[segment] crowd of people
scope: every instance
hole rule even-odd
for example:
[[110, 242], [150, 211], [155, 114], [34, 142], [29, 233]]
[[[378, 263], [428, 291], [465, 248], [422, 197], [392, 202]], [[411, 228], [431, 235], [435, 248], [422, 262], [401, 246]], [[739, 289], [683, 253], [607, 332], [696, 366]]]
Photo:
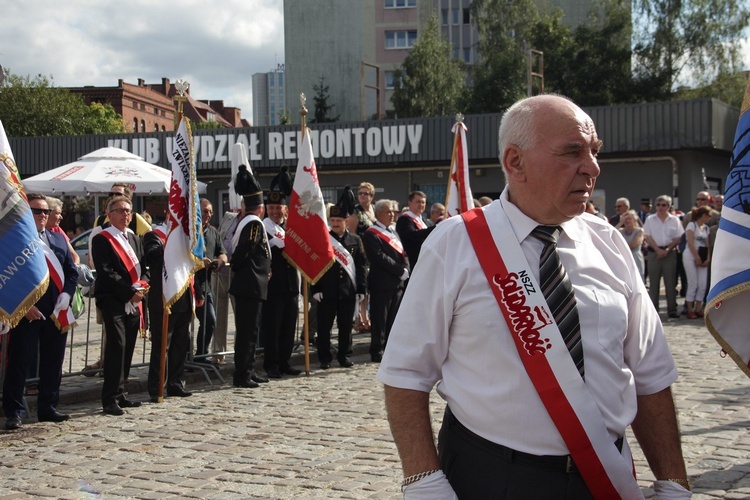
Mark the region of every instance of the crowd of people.
[[[684, 270], [685, 313], [690, 320], [703, 315], [713, 235], [718, 222], [721, 199], [701, 191], [692, 210], [680, 218], [669, 195], [657, 196], [653, 213], [650, 199], [643, 199], [637, 212], [626, 197], [616, 199], [614, 216], [604, 217], [589, 200], [600, 171], [596, 157], [602, 145], [589, 115], [561, 96], [539, 96], [520, 100], [504, 114], [497, 137], [506, 185], [499, 199], [479, 198], [473, 211], [445, 220], [445, 206], [435, 202], [427, 212], [427, 196], [421, 191], [410, 192], [403, 211], [393, 199], [375, 199], [375, 185], [362, 181], [355, 193], [348, 187], [328, 210], [329, 234], [336, 261], [311, 288], [319, 369], [330, 370], [334, 357], [342, 369], [355, 366], [349, 357], [354, 328], [370, 332], [370, 361], [381, 364], [377, 378], [384, 384], [388, 418], [402, 463], [407, 498], [473, 498], [504, 490], [507, 498], [638, 496], [625, 429], [631, 425], [656, 478], [655, 489], [660, 498], [690, 497], [671, 387], [678, 377], [658, 313], [661, 286], [665, 291], [668, 317], [678, 317], [677, 276]], [[151, 402], [165, 389], [167, 397], [191, 397], [183, 382], [186, 360], [226, 363], [229, 306], [234, 309], [235, 330], [233, 386], [250, 389], [302, 371], [290, 365], [300, 307], [300, 274], [283, 255], [292, 181], [284, 168], [265, 191], [249, 170], [241, 167], [233, 185], [242, 199], [240, 213], [226, 213], [218, 229], [210, 224], [215, 213], [209, 200], [201, 199], [205, 262], [192, 285], [164, 314], [161, 285], [166, 227], [140, 224], [127, 187], [114, 185], [91, 245], [90, 260], [96, 271], [95, 299], [103, 322], [101, 402], [104, 414], [121, 415], [142, 403], [128, 398], [125, 389], [138, 331], [149, 328], [152, 345], [148, 381]], [[57, 409], [66, 335], [55, 319], [68, 307], [77, 278], [73, 251], [48, 220], [56, 205], [42, 196], [28, 195], [40, 235], [65, 278], [44, 295], [10, 334], [10, 354], [2, 395], [7, 430], [21, 427], [23, 389], [30, 352], [40, 349], [38, 420], [60, 422], [70, 417]], [[428, 395], [436, 384], [447, 404], [437, 447], [434, 442]], [[196, 347], [190, 345], [189, 326], [194, 310], [200, 324]], [[161, 346], [166, 343], [166, 372], [159, 373]], [[263, 346], [263, 371], [257, 370], [256, 353]], [[334, 320], [339, 330], [335, 346], [331, 339]]]

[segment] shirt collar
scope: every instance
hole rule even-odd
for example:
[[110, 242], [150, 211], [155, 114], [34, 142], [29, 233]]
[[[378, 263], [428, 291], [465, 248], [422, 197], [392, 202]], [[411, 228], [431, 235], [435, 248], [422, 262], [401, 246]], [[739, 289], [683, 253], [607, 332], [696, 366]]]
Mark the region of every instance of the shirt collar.
[[[539, 224], [535, 221], [526, 215], [514, 204], [508, 198], [508, 187], [506, 186], [501, 195], [499, 201], [502, 205], [503, 209], [508, 216], [512, 228], [519, 242], [524, 241]], [[581, 228], [577, 217], [560, 224], [563, 233], [570, 239], [577, 242], [581, 242]]]

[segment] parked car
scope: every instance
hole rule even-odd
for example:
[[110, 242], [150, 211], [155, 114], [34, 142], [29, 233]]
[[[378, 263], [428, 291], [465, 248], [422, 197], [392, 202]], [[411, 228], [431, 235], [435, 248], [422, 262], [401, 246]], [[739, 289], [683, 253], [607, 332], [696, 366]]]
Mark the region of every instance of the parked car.
[[89, 250], [88, 245], [90, 234], [93, 229], [88, 229], [70, 240], [71, 245], [80, 258], [80, 263], [88, 265], [88, 252]]

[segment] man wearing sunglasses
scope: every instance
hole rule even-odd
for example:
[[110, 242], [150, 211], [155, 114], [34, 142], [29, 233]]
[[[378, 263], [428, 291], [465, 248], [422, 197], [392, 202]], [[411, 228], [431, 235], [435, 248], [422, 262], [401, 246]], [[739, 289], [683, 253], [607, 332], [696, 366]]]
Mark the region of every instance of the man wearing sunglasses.
[[44, 195], [29, 192], [27, 196], [48, 264], [51, 278], [46, 292], [30, 309], [17, 326], [10, 331], [8, 359], [3, 387], [3, 410], [7, 419], [5, 425], [8, 430], [19, 429], [22, 425], [21, 417], [25, 408], [23, 400], [27, 366], [38, 348], [39, 355], [39, 392], [37, 402], [38, 421], [62, 422], [69, 419], [69, 415], [57, 412], [57, 408], [67, 336], [67, 330], [58, 319], [69, 307], [71, 298], [74, 294], [78, 276], [67, 242], [63, 236], [46, 230], [45, 226], [51, 212]]
[[141, 265], [143, 254], [141, 240], [128, 227], [132, 217], [132, 205], [130, 199], [124, 196], [114, 196], [108, 201], [107, 214], [111, 225], [92, 238], [92, 253], [97, 273], [95, 291], [97, 307], [101, 310], [107, 334], [104, 349], [102, 399], [103, 413], [122, 416], [124, 408], [140, 406], [140, 402], [134, 402], [127, 399], [124, 392], [124, 381], [128, 374], [139, 329], [144, 327], [141, 304], [148, 287], [148, 276], [145, 264]]

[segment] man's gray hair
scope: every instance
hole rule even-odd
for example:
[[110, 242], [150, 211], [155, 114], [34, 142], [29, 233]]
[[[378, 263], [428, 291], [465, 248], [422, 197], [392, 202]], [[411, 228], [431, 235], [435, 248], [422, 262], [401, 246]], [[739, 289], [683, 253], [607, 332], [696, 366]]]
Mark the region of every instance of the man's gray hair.
[[58, 198], [49, 196], [46, 196], [46, 200], [49, 208], [52, 209], [60, 208], [62, 211], [63, 204], [62, 200]]
[[382, 213], [380, 212], [387, 211], [396, 210], [395, 205], [396, 207], [394, 200], [384, 199], [380, 199], [375, 203], [374, 210], [375, 214]]
[[628, 198], [622, 197], [621, 198], [617, 198], [616, 203], [621, 203], [627, 206], [628, 207], [630, 207], [630, 203]]
[[672, 198], [668, 195], [664, 194], [657, 197], [655, 201], [657, 203], [661, 200], [666, 202], [670, 208], [672, 205]]

